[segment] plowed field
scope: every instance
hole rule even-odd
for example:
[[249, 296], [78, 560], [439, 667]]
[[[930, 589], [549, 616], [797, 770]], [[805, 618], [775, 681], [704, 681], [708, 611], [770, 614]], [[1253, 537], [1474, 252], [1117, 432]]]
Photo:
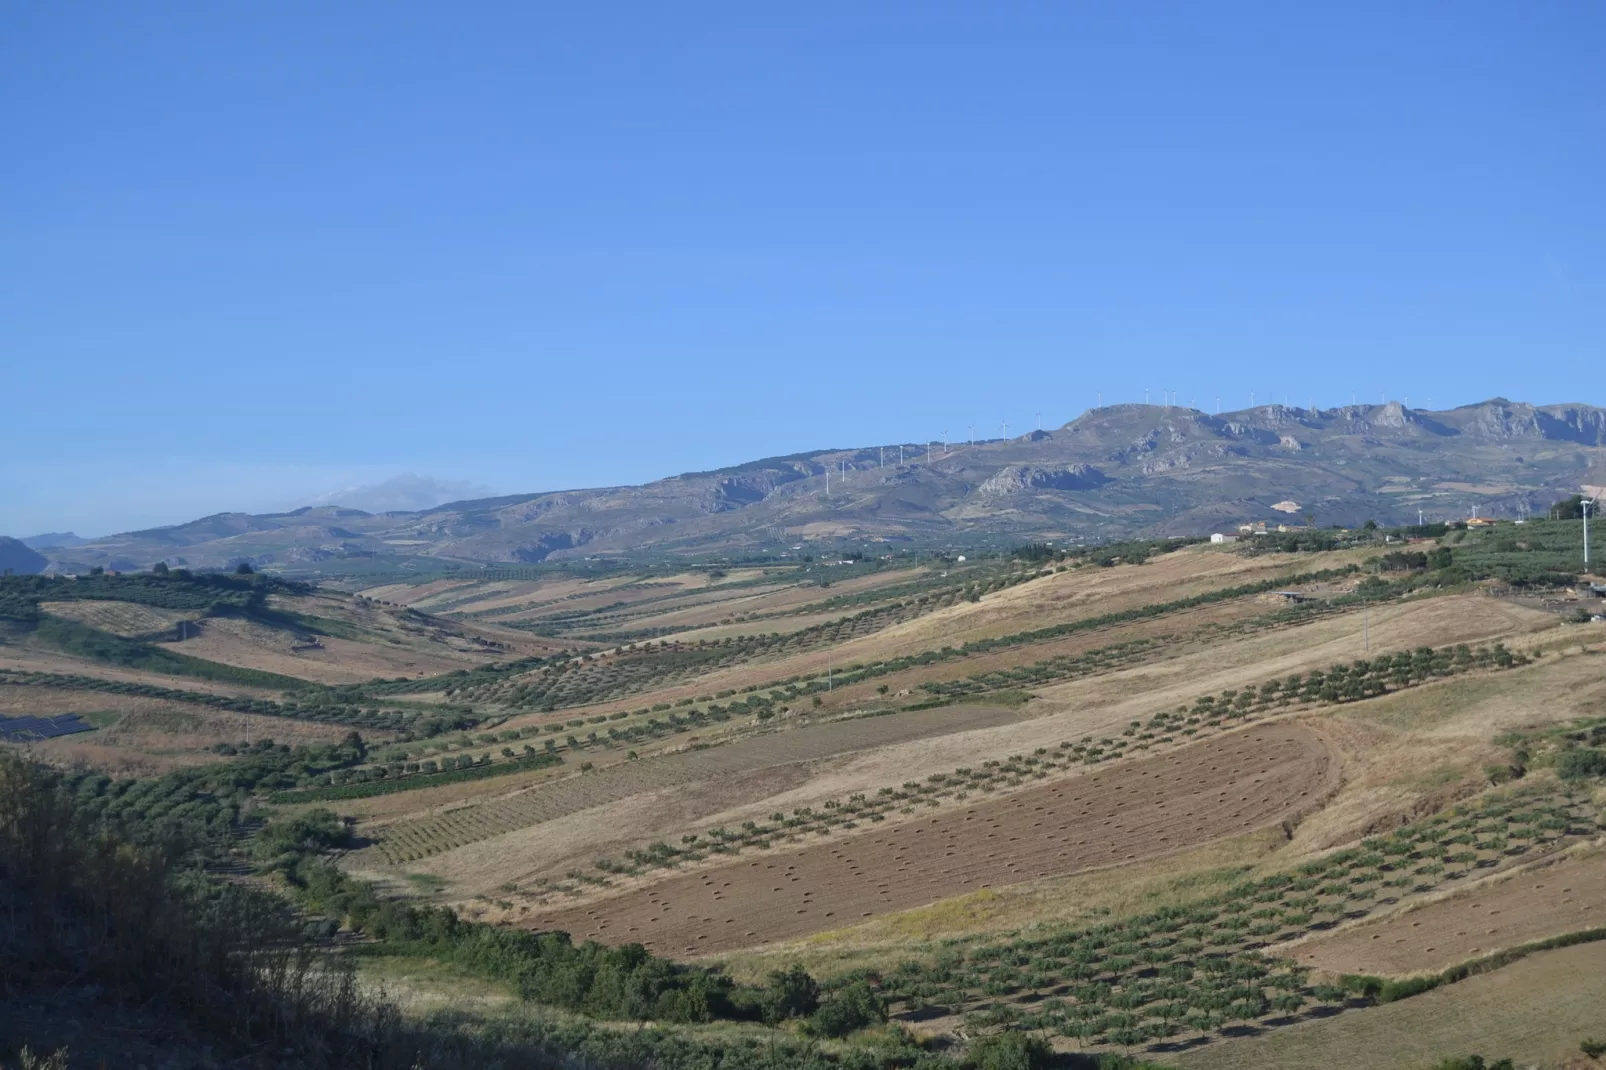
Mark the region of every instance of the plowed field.
[[1564, 860], [1412, 910], [1311, 941], [1293, 950], [1297, 962], [1324, 970], [1393, 976], [1441, 969], [1480, 955], [1577, 930], [1606, 927], [1606, 853], [1589, 858]]
[[677, 877], [614, 899], [534, 917], [532, 924], [610, 943], [639, 942], [665, 955], [714, 953], [798, 937], [975, 890], [1149, 858], [1275, 822], [1314, 803], [1337, 778], [1337, 764], [1323, 742], [1303, 726], [1285, 724], [1257, 728], [945, 814], [802, 849], [775, 853]]
[[757, 736], [701, 751], [686, 751], [635, 762], [616, 764], [593, 776], [571, 777], [465, 807], [398, 821], [365, 831], [379, 839], [378, 858], [366, 854], [358, 864], [369, 865], [420, 858], [638, 795], [783, 765], [804, 762], [936, 736], [1004, 725], [1020, 719], [1018, 712], [1001, 706], [958, 706], [822, 724]]

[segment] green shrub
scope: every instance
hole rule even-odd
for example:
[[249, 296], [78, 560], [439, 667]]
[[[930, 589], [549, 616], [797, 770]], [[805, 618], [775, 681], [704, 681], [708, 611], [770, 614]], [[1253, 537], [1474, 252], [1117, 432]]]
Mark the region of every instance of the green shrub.
[[1052, 1065], [1053, 1053], [1048, 1044], [1038, 1037], [1019, 1032], [1006, 1032], [998, 1034], [979, 1037], [968, 1046], [962, 1066], [970, 1070], [1045, 1070]]
[[1582, 779], [1590, 777], [1606, 776], [1606, 750], [1589, 747], [1579, 747], [1564, 752], [1557, 761], [1557, 773], [1564, 779]]
[[807, 1024], [808, 1032], [825, 1037], [841, 1037], [860, 1029], [883, 1022], [888, 1018], [885, 1003], [867, 983], [859, 981], [839, 989], [822, 1002], [810, 1017]]

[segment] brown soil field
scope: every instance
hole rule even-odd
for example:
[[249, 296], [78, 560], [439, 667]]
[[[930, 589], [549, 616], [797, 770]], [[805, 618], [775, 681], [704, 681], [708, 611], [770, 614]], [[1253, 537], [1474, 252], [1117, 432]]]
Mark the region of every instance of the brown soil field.
[[1368, 922], [1318, 937], [1286, 949], [1299, 963], [1325, 971], [1393, 976], [1440, 971], [1459, 962], [1556, 935], [1591, 928], [1606, 928], [1606, 853], [1594, 852], [1567, 857]]
[[[1259, 580], [1287, 572], [1332, 567], [1349, 560], [1352, 555], [1311, 555], [1291, 565], [1282, 554], [1248, 560], [1232, 556], [1208, 552], [1178, 551], [1141, 566], [1077, 570], [1034, 581], [984, 597], [981, 602], [951, 607], [855, 640], [770, 661], [748, 662], [708, 673], [692, 683], [661, 689], [652, 696], [660, 702], [773, 681], [796, 674], [825, 673], [829, 664], [842, 665], [919, 652], [972, 639], [1032, 629], [1182, 597], [1192, 593]], [[1053, 585], [1074, 582], [1082, 585], [1064, 599], [1045, 598], [1041, 614], [1033, 611], [1036, 594], [1053, 595]], [[639, 705], [639, 698], [585, 708], [588, 713]], [[971, 659], [961, 659], [945, 664], [940, 671], [963, 674], [978, 670], [961, 668]], [[1544, 618], [1547, 625], [1555, 623], [1553, 616], [1506, 606], [1509, 612]], [[1395, 637], [1396, 645], [1406, 648], [1433, 640]], [[1035, 645], [1029, 654], [1014, 653], [1014, 664], [1037, 658]], [[1345, 652], [1345, 658], [1361, 657], [1358, 634], [1354, 653]], [[998, 599], [1013, 600], [1000, 611]], [[1102, 645], [1119, 640], [1108, 637]]]
[[1423, 1070], [1448, 1056], [1481, 1053], [1489, 1059], [1512, 1058], [1518, 1066], [1554, 1068], [1600, 1065], [1579, 1059], [1579, 1041], [1606, 1033], [1606, 944], [1599, 942], [1535, 954], [1504, 968], [1407, 999], [1269, 1031], [1253, 1037], [1226, 1040], [1164, 1058], [1190, 1070], [1326, 1070], [1337, 1067], [1363, 1067], [1369, 1070]]
[[[483, 847], [502, 867], [512, 860], [524, 869], [524, 878], [569, 858], [555, 845], [511, 844], [503, 834], [586, 812], [581, 824], [590, 828], [579, 844], [587, 860], [601, 854], [620, 829], [591, 811], [636, 796], [654, 796], [677, 788], [669, 815], [683, 824], [743, 801], [731, 777], [774, 767], [803, 764], [850, 752], [871, 751], [908, 740], [987, 729], [1021, 719], [1019, 711], [997, 706], [956, 706], [813, 725], [752, 736], [703, 750], [686, 750], [609, 766], [590, 774], [571, 775], [476, 803], [359, 829], [364, 834], [397, 844], [428, 845], [442, 850], [499, 838]], [[410, 868], [435, 871], [446, 877], [481, 868], [459, 849], [427, 866], [422, 860], [409, 863]], [[678, 789], [704, 782], [732, 784], [730, 796], [712, 792], [712, 810], [699, 810], [680, 797]], [[371, 849], [351, 855], [351, 864], [358, 868], [385, 864], [381, 851]]]
[[237, 618], [213, 618], [198, 624], [199, 634], [183, 641], [159, 644], [176, 652], [234, 666], [271, 672], [325, 684], [353, 683], [378, 677], [413, 676], [441, 673], [483, 662], [485, 658], [450, 657], [427, 653], [401, 646], [387, 646], [322, 636], [320, 648], [292, 649], [303, 646], [292, 633]]
[[758, 618], [743, 622], [749, 632], [793, 631], [799, 629], [798, 619], [816, 623], [862, 612], [877, 603], [867, 603], [797, 617], [794, 610], [846, 594], [854, 594], [907, 582], [922, 574], [924, 570], [901, 570], [872, 574], [834, 583], [828, 588], [792, 584], [771, 588], [751, 588], [729, 591], [718, 604], [689, 607], [671, 604], [659, 613], [632, 619], [627, 628], [671, 627], [693, 629], [707, 628], [734, 614], [757, 614]]
[[[982, 730], [934, 734], [851, 752], [813, 763], [806, 781], [787, 784], [781, 794], [757, 799], [736, 795], [706, 823], [728, 825], [883, 787], [1091, 735], [1116, 735], [1127, 723], [1219, 690], [1361, 656], [1358, 620], [1331, 615], [1300, 626], [1227, 639], [1202, 648], [1190, 645], [1134, 667], [1037, 690], [1042, 697], [1025, 708], [1032, 715]], [[1301, 826], [1294, 847], [1301, 851], [1319, 851], [1351, 837], [1392, 814], [1410, 815], [1426, 793], [1442, 795], [1439, 785], [1415, 783], [1441, 761], [1453, 760], [1476, 774], [1490, 757], [1488, 738], [1403, 743], [1399, 733], [1352, 729], [1345, 721], [1326, 719], [1367, 780], [1352, 802], [1350, 788], [1328, 808], [1342, 810], [1342, 820], [1328, 822], [1326, 809]], [[665, 828], [664, 812], [676, 806], [672, 791], [522, 831], [506, 838], [442, 855], [430, 865], [451, 880], [470, 871], [472, 887], [494, 887], [516, 872], [526, 876], [533, 868], [522, 860], [548, 857], [585, 862], [606, 851], [589, 848], [585, 823], [606, 827], [609, 840], [631, 846], [700, 829], [700, 821]], [[1553, 617], [1476, 595], [1425, 599], [1372, 612], [1373, 649], [1407, 649], [1421, 643], [1474, 641], [1556, 624]], [[1453, 680], [1430, 689], [1480, 684]], [[1371, 703], [1337, 709], [1358, 713]]]
[[1338, 765], [1320, 739], [1302, 726], [1286, 723], [1257, 728], [936, 816], [854, 834], [847, 838], [675, 876], [644, 889], [571, 909], [535, 915], [529, 923], [607, 942], [639, 942], [662, 953], [703, 955], [785, 940], [984, 888], [1152, 858], [1275, 822], [1313, 806], [1338, 780]]
[[977, 603], [964, 603], [939, 610], [837, 648], [842, 660], [865, 660], [895, 656], [1054, 625], [1151, 604], [1177, 600], [1220, 589], [1306, 571], [1339, 567], [1371, 555], [1352, 552], [1299, 555], [1271, 554], [1252, 558], [1195, 547], [1167, 553], [1138, 566], [1086, 567], [1038, 579], [986, 595]]
[[1145, 657], [1171, 657], [1208, 639], [1200, 631], [1253, 619], [1269, 612], [1271, 608], [1247, 598], [1191, 608], [1169, 615], [1111, 625], [1051, 641], [934, 663], [840, 688], [830, 696], [831, 705], [839, 707], [872, 700], [877, 687], [885, 685], [894, 691], [909, 690], [913, 695], [921, 684], [959, 680], [980, 673], [1010, 669], [1060, 656], [1070, 656], [1131, 641], [1165, 637], [1165, 646], [1145, 652]]

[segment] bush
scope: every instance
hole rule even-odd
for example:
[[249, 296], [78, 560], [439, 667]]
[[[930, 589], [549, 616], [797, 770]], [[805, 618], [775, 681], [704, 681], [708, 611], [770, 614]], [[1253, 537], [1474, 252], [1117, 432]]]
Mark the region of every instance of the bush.
[[969, 1070], [1046, 1070], [1051, 1065], [1053, 1054], [1047, 1043], [1037, 1037], [1018, 1032], [1007, 1032], [1001, 1034], [979, 1037], [968, 1046], [963, 1065]]
[[1581, 747], [1565, 751], [1557, 761], [1557, 773], [1564, 779], [1582, 779], [1590, 777], [1606, 776], [1606, 751], [1589, 747]]
[[801, 965], [795, 964], [788, 969], [774, 971], [768, 976], [769, 983], [761, 1008], [764, 1020], [772, 1024], [786, 1019], [808, 1017], [819, 1007], [819, 986]]
[[845, 1036], [859, 1029], [884, 1022], [887, 1017], [885, 1004], [869, 985], [861, 981], [848, 985], [834, 993], [818, 1007], [807, 1023], [808, 1032], [822, 1036], [835, 1038]]

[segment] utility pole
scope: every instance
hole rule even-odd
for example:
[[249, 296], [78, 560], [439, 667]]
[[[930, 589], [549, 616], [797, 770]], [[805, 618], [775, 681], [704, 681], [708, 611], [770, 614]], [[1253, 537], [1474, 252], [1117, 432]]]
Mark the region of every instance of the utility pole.
[[1369, 602], [1363, 597], [1363, 644], [1364, 652], [1369, 654]]

